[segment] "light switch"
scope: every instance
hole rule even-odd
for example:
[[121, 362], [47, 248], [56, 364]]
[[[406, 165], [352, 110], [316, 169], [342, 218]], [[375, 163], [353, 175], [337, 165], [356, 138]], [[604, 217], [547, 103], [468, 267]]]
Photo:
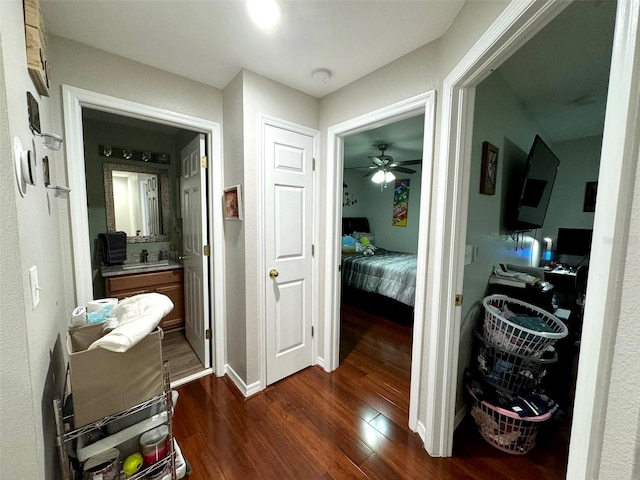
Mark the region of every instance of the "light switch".
[[32, 303], [32, 309], [36, 310], [35, 309], [39, 303], [40, 298], [39, 297], [39, 292], [40, 288], [38, 284], [38, 280], [37, 267], [33, 265], [29, 270], [29, 279], [31, 295]]
[[478, 254], [478, 250], [477, 246], [471, 245], [466, 245], [465, 248], [465, 256], [464, 265], [468, 265], [470, 264], [477, 258]]

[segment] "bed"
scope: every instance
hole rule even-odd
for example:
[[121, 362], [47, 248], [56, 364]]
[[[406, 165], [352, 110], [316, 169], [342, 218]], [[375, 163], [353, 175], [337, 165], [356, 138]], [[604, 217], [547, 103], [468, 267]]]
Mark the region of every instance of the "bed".
[[[415, 295], [417, 260], [417, 254], [390, 251], [377, 247], [373, 255], [366, 255], [362, 253], [342, 254], [342, 272], [343, 286], [350, 287], [384, 296], [413, 307], [415, 303]], [[363, 217], [343, 218], [343, 235], [348, 235], [354, 232], [369, 232], [368, 220]]]

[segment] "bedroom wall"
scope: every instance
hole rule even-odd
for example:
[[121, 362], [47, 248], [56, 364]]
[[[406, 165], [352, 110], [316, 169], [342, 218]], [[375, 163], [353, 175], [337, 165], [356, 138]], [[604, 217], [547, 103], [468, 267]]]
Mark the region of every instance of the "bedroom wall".
[[[365, 194], [367, 190], [367, 184], [371, 182], [367, 179], [363, 178], [363, 173], [359, 171], [347, 170], [343, 171], [343, 184], [347, 184], [347, 188], [343, 188], [343, 198], [342, 217], [359, 217], [368, 216], [365, 212], [367, 209], [367, 203], [365, 199]], [[357, 200], [356, 204], [344, 205], [348, 198], [350, 201]], [[348, 191], [348, 195], [344, 194]]]
[[394, 182], [389, 183], [386, 188], [381, 189], [379, 185], [372, 183], [369, 178], [363, 179], [362, 192], [359, 202], [363, 204], [362, 209], [362, 216], [368, 217], [371, 231], [376, 234], [376, 245], [389, 250], [413, 253], [417, 253], [419, 222], [422, 168], [418, 165], [410, 167], [417, 172], [413, 174], [397, 174], [398, 179], [410, 178], [408, 218], [406, 227], [392, 225], [393, 209], [393, 200]]
[[553, 150], [560, 161], [560, 165], [549, 205], [548, 211], [539, 238], [551, 237], [555, 246], [556, 244], [557, 232], [559, 227], [578, 228], [593, 228], [594, 213], [583, 211], [585, 188], [586, 182], [597, 181], [598, 179], [602, 141], [602, 135], [554, 143]]

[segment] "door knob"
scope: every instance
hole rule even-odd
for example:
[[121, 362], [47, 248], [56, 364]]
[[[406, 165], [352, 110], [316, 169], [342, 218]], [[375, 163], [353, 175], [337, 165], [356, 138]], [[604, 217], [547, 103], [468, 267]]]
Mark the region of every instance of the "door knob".
[[272, 268], [269, 272], [269, 276], [272, 278], [274, 278], [278, 277], [279, 273], [275, 268]]
[[190, 258], [190, 256], [186, 255], [188, 256], [179, 256], [178, 259], [180, 260], [184, 260]]

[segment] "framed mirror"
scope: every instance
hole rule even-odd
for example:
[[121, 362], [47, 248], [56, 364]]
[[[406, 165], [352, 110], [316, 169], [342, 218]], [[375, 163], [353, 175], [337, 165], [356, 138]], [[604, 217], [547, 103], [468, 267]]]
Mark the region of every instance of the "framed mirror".
[[145, 166], [104, 163], [104, 180], [107, 232], [123, 231], [127, 232], [127, 243], [136, 243], [169, 241], [169, 218], [170, 214], [169, 199], [169, 182], [167, 170]]

